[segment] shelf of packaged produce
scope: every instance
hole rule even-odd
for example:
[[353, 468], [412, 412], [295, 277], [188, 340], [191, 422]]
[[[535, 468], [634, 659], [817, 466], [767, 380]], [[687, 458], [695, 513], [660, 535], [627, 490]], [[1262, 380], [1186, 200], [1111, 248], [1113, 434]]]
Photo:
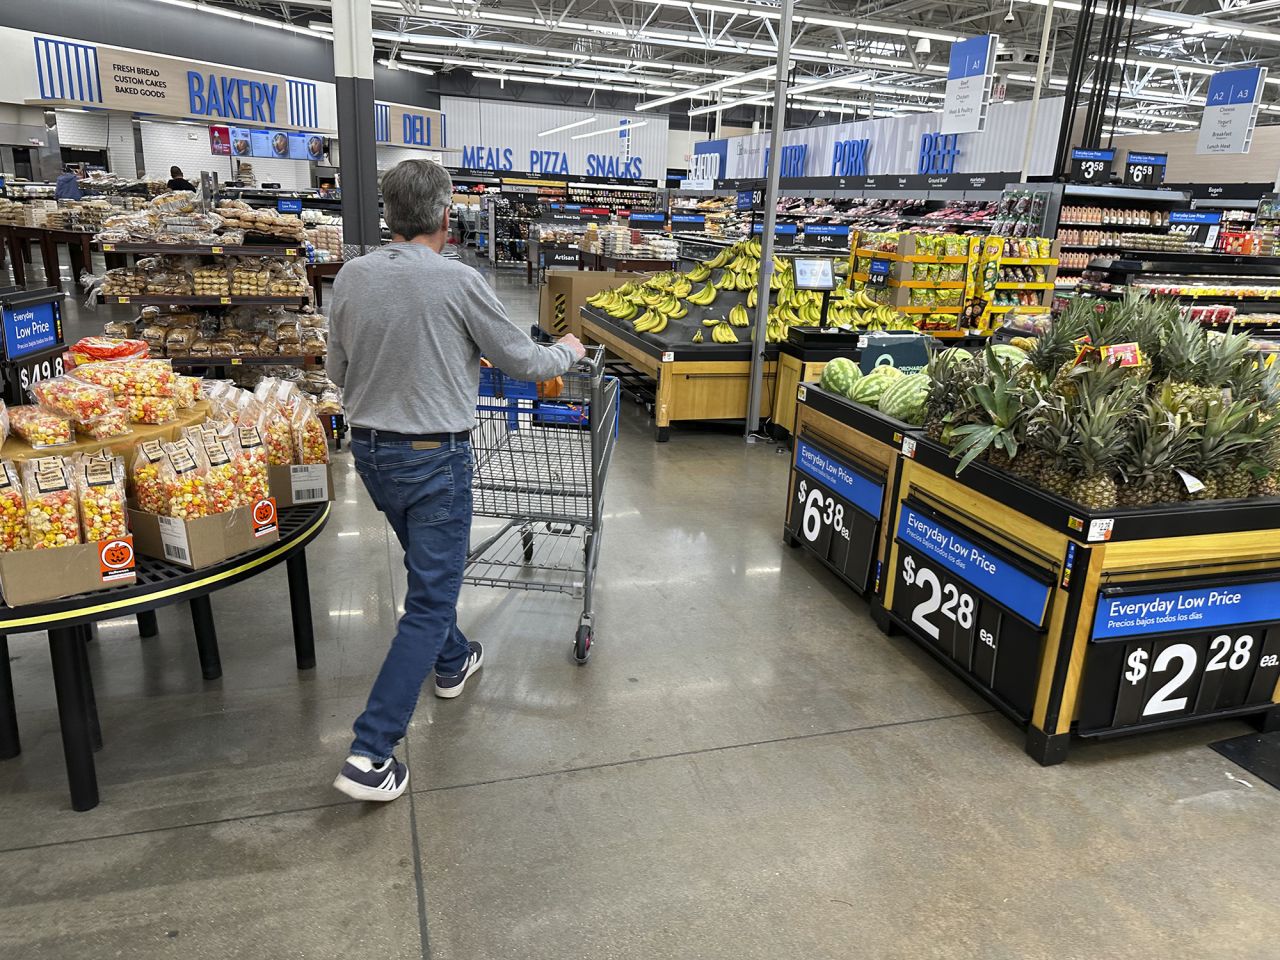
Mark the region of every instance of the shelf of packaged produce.
[[239, 245], [187, 245], [156, 243], [96, 243], [95, 246], [105, 253], [152, 255], [170, 254], [175, 255], [218, 255], [295, 257], [302, 254], [301, 244], [287, 245], [259, 245], [255, 244]]
[[903, 314], [943, 314], [960, 313], [963, 309], [960, 305], [950, 306], [930, 306], [913, 305], [905, 306], [891, 307], [891, 309]]
[[[963, 339], [979, 337], [989, 337], [991, 334], [976, 333], [967, 329], [958, 329], [940, 330], [920, 329], [921, 333], [941, 339]], [[931, 311], [934, 312], [944, 312], [942, 311]]]
[[102, 302], [113, 304], [152, 305], [157, 306], [235, 306], [246, 305], [304, 306], [309, 302], [307, 297], [197, 296], [133, 295], [129, 296], [105, 295], [99, 294]]
[[1067, 221], [1058, 221], [1058, 227], [1082, 227], [1123, 231], [1134, 229], [1157, 230], [1169, 230], [1169, 224], [1134, 224], [1102, 223]]
[[169, 358], [173, 366], [186, 368], [199, 367], [228, 367], [245, 365], [268, 366], [272, 365], [289, 366], [319, 365], [325, 363], [325, 356], [281, 356], [258, 357], [205, 357], [179, 356]]
[[997, 282], [995, 286], [998, 289], [1011, 289], [1040, 290], [1053, 289], [1055, 283], [1049, 282]]
[[912, 263], [943, 264], [963, 264], [968, 262], [968, 256], [941, 256], [919, 254], [903, 255], [893, 252], [882, 251], [860, 248], [856, 250], [856, 256], [891, 260]]
[[1052, 307], [1045, 305], [994, 304], [989, 307], [990, 312], [997, 313], [1004, 313], [1013, 310], [1030, 313], [1047, 313], [1051, 312]]
[[1230, 303], [1274, 305], [1280, 307], [1280, 286], [1274, 292], [1263, 294], [1242, 294], [1226, 293], [1220, 294], [1188, 292], [1183, 292], [1175, 294], [1162, 291], [1155, 295], [1164, 296], [1173, 296], [1179, 299], [1198, 301], [1220, 301], [1226, 303]]
[[1053, 266], [1058, 265], [1059, 261], [1057, 258], [1031, 258], [1001, 257], [999, 261], [1001, 266]]

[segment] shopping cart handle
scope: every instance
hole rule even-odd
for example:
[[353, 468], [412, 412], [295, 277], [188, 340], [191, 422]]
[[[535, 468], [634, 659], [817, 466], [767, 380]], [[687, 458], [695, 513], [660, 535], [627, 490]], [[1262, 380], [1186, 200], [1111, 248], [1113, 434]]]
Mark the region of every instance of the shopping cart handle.
[[585, 356], [574, 363], [571, 369], [587, 372], [597, 375], [603, 372], [605, 357], [605, 347], [601, 345], [593, 346], [587, 346]]

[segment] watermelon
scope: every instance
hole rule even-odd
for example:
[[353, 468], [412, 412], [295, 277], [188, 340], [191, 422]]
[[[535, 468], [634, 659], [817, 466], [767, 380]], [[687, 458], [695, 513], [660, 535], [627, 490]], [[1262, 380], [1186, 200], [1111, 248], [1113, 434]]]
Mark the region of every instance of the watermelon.
[[989, 349], [1002, 363], [1006, 368], [1010, 366], [1017, 368], [1029, 361], [1025, 351], [1011, 344], [991, 344]]
[[894, 378], [905, 376], [902, 370], [890, 364], [882, 364], [874, 367], [872, 371], [866, 376], [886, 376]]
[[901, 372], [894, 367], [882, 366], [858, 380], [849, 396], [849, 400], [875, 407], [878, 403], [880, 396], [889, 385], [902, 376]]
[[849, 358], [839, 357], [828, 362], [821, 376], [820, 385], [823, 389], [847, 397], [861, 376], [861, 371], [855, 362]]
[[930, 378], [925, 372], [894, 379], [880, 396], [878, 403], [879, 410], [887, 415], [908, 423], [919, 425], [923, 423], [925, 411], [925, 403], [930, 387]]
[[964, 348], [953, 347], [942, 351], [937, 355], [937, 359], [968, 360], [974, 359], [972, 353]]

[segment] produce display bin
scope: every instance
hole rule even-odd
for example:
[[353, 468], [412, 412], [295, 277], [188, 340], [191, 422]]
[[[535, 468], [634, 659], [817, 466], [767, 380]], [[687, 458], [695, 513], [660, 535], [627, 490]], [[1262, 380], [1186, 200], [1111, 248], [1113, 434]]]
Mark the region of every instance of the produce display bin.
[[[750, 383], [751, 343], [723, 344], [664, 344], [634, 333], [631, 322], [615, 320], [596, 308], [583, 307], [581, 311], [582, 340], [602, 345], [613, 355], [656, 382], [653, 410], [656, 441], [665, 443], [669, 438], [669, 426], [676, 421], [742, 420], [746, 415]], [[770, 344], [766, 349], [760, 406], [760, 416], [768, 416], [773, 409], [778, 347]]]
[[798, 387], [793, 454], [784, 524], [784, 540], [791, 546], [808, 550], [858, 592], [868, 596], [878, 593], [890, 532], [888, 522], [894, 505], [904, 442], [919, 435], [919, 430], [811, 384]]
[[892, 507], [881, 600], [873, 600], [873, 615], [886, 632], [898, 630], [913, 638], [1006, 714], [1027, 728], [1026, 751], [1044, 766], [1065, 760], [1071, 736], [1108, 737], [1227, 717], [1255, 715], [1265, 730], [1280, 728], [1280, 499], [1270, 498], [1091, 512], [976, 461], [956, 478], [955, 463], [942, 447], [917, 436], [906, 441]]
[[827, 362], [839, 356], [846, 356], [856, 360], [859, 354], [858, 332], [832, 328], [822, 331], [809, 328], [797, 328], [791, 330], [787, 341], [779, 345], [776, 388], [774, 394], [772, 417], [775, 433], [794, 436], [796, 432], [797, 397], [800, 384], [816, 383], [820, 378]]
[[610, 271], [590, 272], [574, 269], [549, 267], [545, 272], [540, 294], [539, 315], [539, 326], [544, 332], [558, 337], [570, 332], [581, 339], [582, 333], [578, 315], [587, 298], [603, 290], [619, 286], [631, 280], [640, 281], [645, 275]]

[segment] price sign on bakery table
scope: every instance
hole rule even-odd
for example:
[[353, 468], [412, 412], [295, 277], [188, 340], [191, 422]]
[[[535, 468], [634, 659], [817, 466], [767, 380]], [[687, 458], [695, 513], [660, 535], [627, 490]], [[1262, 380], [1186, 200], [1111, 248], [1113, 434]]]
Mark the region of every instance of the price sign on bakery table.
[[1043, 632], [1052, 586], [1047, 575], [1032, 572], [1017, 561], [925, 513], [904, 504], [899, 517], [892, 611], [919, 637], [944, 653], [1023, 716], [1029, 713], [1034, 697]]
[[1082, 732], [1121, 728], [1270, 704], [1280, 675], [1280, 580], [1137, 593], [1119, 587], [1099, 594], [1086, 666], [1079, 725]]
[[277, 200], [277, 211], [281, 213], [300, 214], [303, 209], [303, 203], [301, 199], [294, 199], [282, 198]]
[[1125, 163], [1125, 183], [1137, 187], [1149, 188], [1159, 186], [1164, 182], [1167, 163], [1167, 154], [1149, 153], [1140, 153], [1131, 151], [1127, 155]]
[[567, 266], [578, 267], [580, 258], [580, 251], [575, 248], [571, 249], [561, 248], [544, 248], [541, 252], [543, 267], [560, 266]]
[[865, 590], [871, 568], [883, 502], [884, 486], [838, 456], [806, 439], [797, 439], [792, 488], [793, 494], [787, 516], [787, 528], [793, 536], [860, 590]]
[[671, 219], [671, 232], [702, 232], [705, 227], [705, 215], [697, 214], [672, 214]]
[[874, 287], [883, 287], [887, 285], [892, 266], [892, 261], [884, 259], [873, 258], [869, 261], [867, 284]]
[[20, 360], [4, 365], [4, 385], [3, 398], [7, 403], [18, 405], [28, 402], [30, 388], [38, 382], [61, 376], [64, 372], [64, 349], [59, 346], [27, 356]]
[[1116, 151], [1112, 149], [1095, 149], [1073, 148], [1071, 152], [1071, 178], [1074, 182], [1090, 184], [1104, 184], [1109, 182]]

